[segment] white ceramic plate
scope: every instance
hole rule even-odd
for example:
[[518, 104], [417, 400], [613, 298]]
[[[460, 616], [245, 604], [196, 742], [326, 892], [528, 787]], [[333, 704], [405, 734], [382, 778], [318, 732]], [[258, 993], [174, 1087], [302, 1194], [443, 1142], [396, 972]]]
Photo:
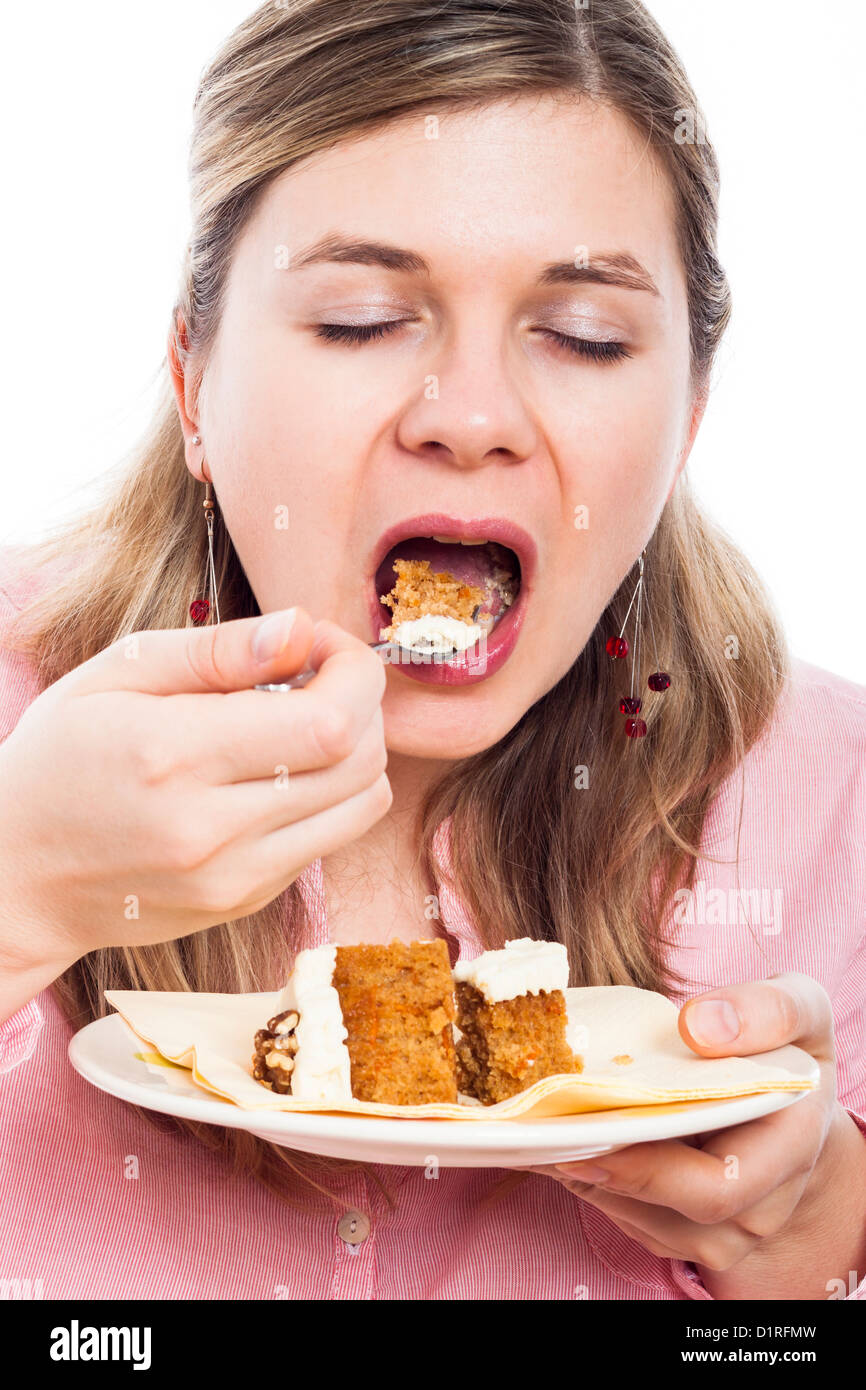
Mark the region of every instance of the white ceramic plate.
[[[182, 1118], [243, 1129], [282, 1146], [310, 1153], [387, 1164], [451, 1167], [522, 1167], [590, 1157], [634, 1143], [695, 1134], [735, 1125], [784, 1108], [810, 1092], [772, 1092], [732, 1099], [647, 1106], [528, 1121], [463, 1121], [404, 1119], [332, 1113], [254, 1112], [209, 1094], [193, 1083], [186, 1069], [143, 1063], [140, 1055], [150, 1051], [116, 1013], [85, 1026], [70, 1041], [69, 1054], [73, 1066], [89, 1083], [127, 1102]], [[762, 1055], [762, 1062], [782, 1065], [807, 1078], [819, 1076], [817, 1063], [797, 1048], [783, 1048]]]

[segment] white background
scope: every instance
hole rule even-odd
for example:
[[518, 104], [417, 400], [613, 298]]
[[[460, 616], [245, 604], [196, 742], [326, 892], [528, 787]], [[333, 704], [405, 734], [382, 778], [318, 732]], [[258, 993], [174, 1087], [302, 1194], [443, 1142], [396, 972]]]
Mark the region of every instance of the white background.
[[[723, 168], [721, 255], [732, 283], [736, 313], [717, 366], [715, 388], [689, 467], [697, 493], [762, 574], [782, 615], [794, 654], [866, 685], [866, 626], [863, 622], [864, 456], [861, 404], [866, 363], [862, 201], [864, 132], [862, 54], [866, 45], [866, 6], [855, 0], [824, 7], [802, 0], [651, 0], [650, 8], [684, 58]], [[132, 7], [113, 0], [44, 0], [12, 7], [4, 16], [6, 52], [2, 90], [6, 211], [2, 227], [6, 311], [3, 350], [5, 461], [0, 543], [27, 540], [92, 496], [92, 483], [132, 446], [148, 418], [188, 226], [185, 173], [191, 106], [199, 75], [223, 37], [254, 8], [251, 0], [152, 0]]]

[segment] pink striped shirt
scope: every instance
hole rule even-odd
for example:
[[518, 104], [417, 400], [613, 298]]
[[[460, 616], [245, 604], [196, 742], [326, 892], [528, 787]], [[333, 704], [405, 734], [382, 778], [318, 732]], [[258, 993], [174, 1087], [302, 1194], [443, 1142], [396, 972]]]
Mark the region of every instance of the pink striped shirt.
[[[220, 1158], [186, 1135], [158, 1133], [132, 1107], [91, 1087], [73, 1070], [66, 1056], [72, 1030], [47, 989], [0, 1026], [0, 1141], [3, 1205], [0, 1229], [0, 1293], [25, 1280], [45, 1298], [584, 1299], [710, 1299], [693, 1265], [656, 1256], [622, 1232], [609, 1218], [544, 1175], [529, 1175], [488, 1208], [483, 1200], [505, 1175], [503, 1170], [441, 1169], [436, 1180], [411, 1167], [375, 1166], [395, 1206], [363, 1172], [325, 1179], [339, 1205], [312, 1189], [304, 1209], [288, 1208], [251, 1178], [235, 1175]], [[691, 911], [670, 909], [663, 930], [675, 940], [670, 963], [690, 981], [676, 1003], [716, 986], [790, 970], [805, 972], [823, 983], [834, 1003], [840, 1100], [866, 1136], [866, 688], [798, 660], [775, 723], [716, 797], [705, 827], [701, 853], [734, 861], [741, 772], [745, 791], [738, 885], [733, 864], [700, 861]], [[0, 662], [0, 739], [8, 735], [37, 691], [27, 664], [7, 651]], [[440, 881], [441, 927], [454, 959], [478, 953], [477, 936], [458, 898]], [[329, 939], [320, 863], [316, 861], [300, 878], [318, 942]], [[7, 555], [0, 585], [7, 612], [23, 600]], [[448, 868], [448, 821], [435, 837], [439, 870]], [[360, 1244], [346, 1241], [348, 1212], [363, 1214]], [[866, 1299], [866, 1278], [848, 1297]], [[137, 1158], [137, 1179], [128, 1177], [130, 1156]]]

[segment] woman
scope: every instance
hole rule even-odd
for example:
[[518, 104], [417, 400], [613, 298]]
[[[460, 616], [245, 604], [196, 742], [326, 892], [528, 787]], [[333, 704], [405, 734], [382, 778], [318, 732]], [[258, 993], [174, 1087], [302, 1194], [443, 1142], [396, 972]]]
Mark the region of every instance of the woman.
[[[864, 785], [852, 775], [866, 735], [866, 689], [792, 659], [751, 566], [697, 508], [684, 473], [730, 308], [716, 253], [717, 166], [682, 66], [651, 19], [633, 0], [364, 4], [304, 0], [261, 8], [229, 39], [200, 84], [192, 149], [193, 232], [168, 342], [166, 399], [128, 475], [106, 506], [31, 560], [9, 555], [0, 838], [6, 1187], [2, 1270], [43, 1280], [45, 1297], [862, 1298], [866, 1243], [866, 1060], [862, 1042]], [[65, 1061], [70, 1033], [104, 1011], [106, 987], [243, 991], [277, 988], [300, 944], [446, 937], [453, 959], [528, 933], [567, 944], [574, 984], [625, 983], [663, 991], [679, 1003], [682, 1038], [701, 1056], [746, 1055], [796, 1041], [821, 1061], [823, 1086], [791, 1109], [692, 1141], [642, 1144], [564, 1171], [416, 1170], [311, 1160], [229, 1131], [149, 1117], [86, 1086]], [[480, 557], [491, 540], [515, 552], [522, 587], [477, 668], [384, 666], [376, 654], [383, 563], [396, 545]], [[319, 673], [304, 691], [280, 698], [252, 689], [311, 666]], [[774, 909], [718, 914], [736, 888]], [[637, 680], [606, 645], [629, 630]], [[212, 583], [202, 503], [215, 497]], [[646, 678], [661, 669], [672, 685], [651, 694]]]

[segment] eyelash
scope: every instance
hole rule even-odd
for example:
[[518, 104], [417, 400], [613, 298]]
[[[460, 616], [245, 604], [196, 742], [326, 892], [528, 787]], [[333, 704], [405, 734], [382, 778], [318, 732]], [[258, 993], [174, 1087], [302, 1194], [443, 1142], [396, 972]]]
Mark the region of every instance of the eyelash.
[[[622, 343], [575, 338], [555, 330], [541, 330], [566, 351], [594, 362], [605, 363], [618, 362], [632, 356]], [[404, 320], [395, 320], [370, 325], [316, 324], [316, 335], [328, 342], [356, 346], [382, 338], [401, 325]]]
[[617, 342], [575, 338], [554, 330], [542, 330], [567, 351], [592, 361], [604, 363], [617, 362], [633, 356], [622, 343]]

